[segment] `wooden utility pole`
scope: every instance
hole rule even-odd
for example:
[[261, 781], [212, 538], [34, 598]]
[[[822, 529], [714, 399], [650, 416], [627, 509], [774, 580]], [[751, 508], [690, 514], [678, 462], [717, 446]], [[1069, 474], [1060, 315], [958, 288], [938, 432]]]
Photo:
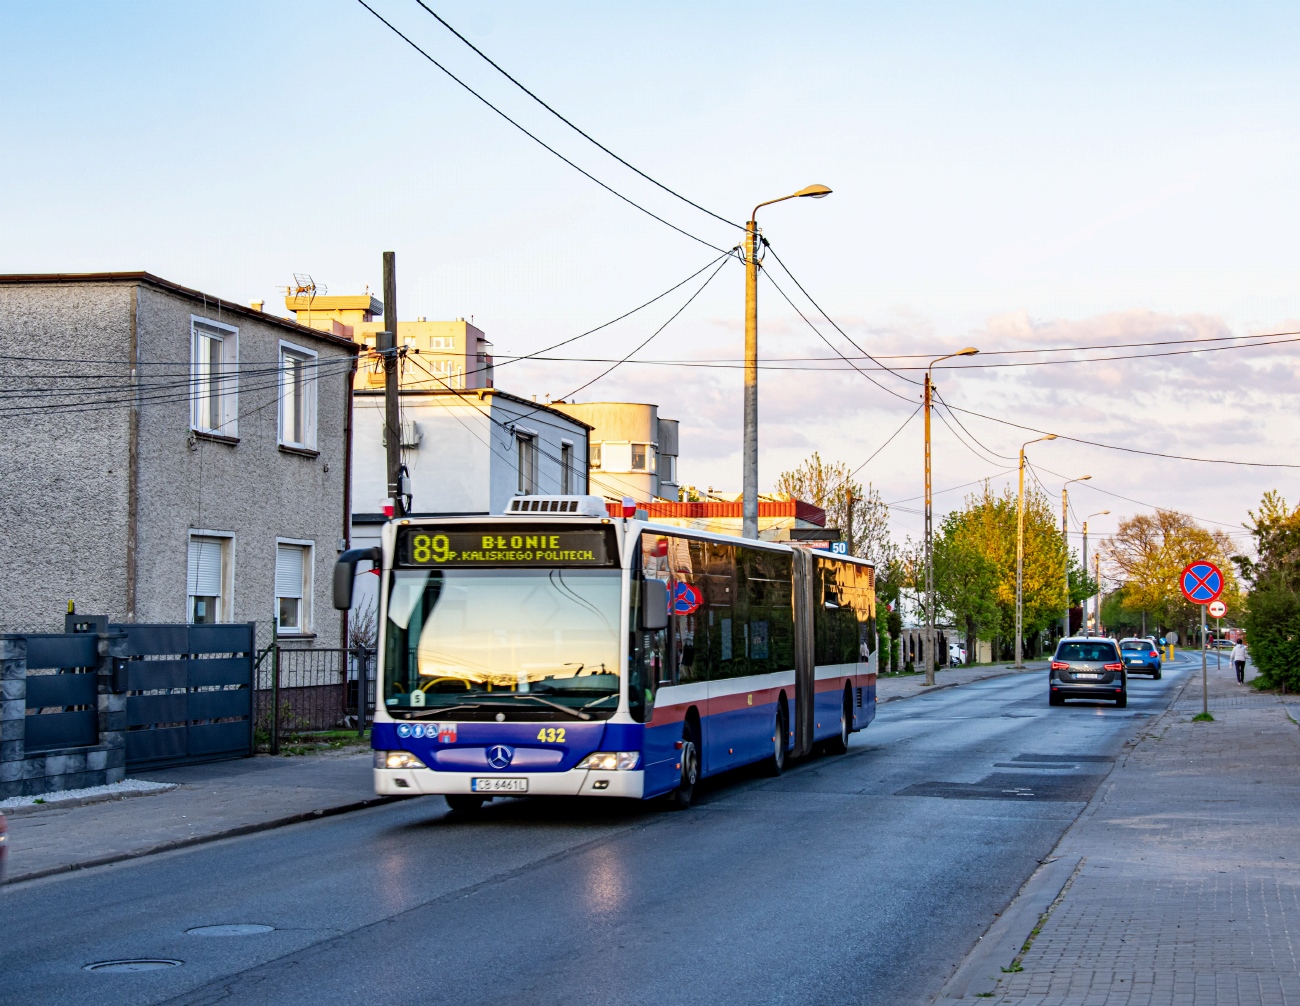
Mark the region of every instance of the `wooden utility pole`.
[[393, 507], [392, 517], [401, 517], [405, 513], [401, 481], [401, 446], [399, 380], [399, 358], [397, 337], [398, 325], [394, 252], [386, 251], [383, 255], [383, 291], [385, 330], [376, 335], [376, 348], [383, 356], [385, 375], [385, 429], [387, 472], [387, 492]]

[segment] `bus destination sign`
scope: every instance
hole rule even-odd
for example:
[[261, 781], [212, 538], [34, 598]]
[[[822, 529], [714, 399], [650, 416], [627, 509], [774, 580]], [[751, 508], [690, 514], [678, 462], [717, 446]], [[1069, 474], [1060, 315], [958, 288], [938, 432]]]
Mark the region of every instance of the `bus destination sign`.
[[487, 528], [415, 526], [399, 529], [398, 560], [400, 565], [411, 567], [517, 567], [576, 566], [605, 567], [615, 565], [606, 530], [596, 528], [576, 529], [558, 528], [553, 525], [532, 527], [497, 525]]

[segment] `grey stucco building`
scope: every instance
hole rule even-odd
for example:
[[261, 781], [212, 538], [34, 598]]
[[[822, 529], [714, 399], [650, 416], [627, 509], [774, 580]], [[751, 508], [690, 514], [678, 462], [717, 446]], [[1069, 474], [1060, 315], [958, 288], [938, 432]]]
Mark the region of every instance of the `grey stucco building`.
[[0, 276], [0, 446], [1, 557], [0, 630], [38, 630], [60, 625], [69, 598], [82, 610], [126, 622], [278, 621], [281, 634], [338, 646], [344, 627], [330, 600], [331, 567], [348, 534], [352, 381], [357, 349], [353, 342], [141, 273]]

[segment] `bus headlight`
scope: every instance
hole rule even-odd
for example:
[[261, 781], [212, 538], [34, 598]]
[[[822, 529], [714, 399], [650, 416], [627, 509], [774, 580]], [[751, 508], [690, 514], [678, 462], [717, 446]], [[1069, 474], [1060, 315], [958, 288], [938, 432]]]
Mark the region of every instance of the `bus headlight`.
[[625, 771], [637, 768], [640, 756], [639, 752], [596, 752], [589, 755], [577, 764], [576, 769], [583, 769], [609, 771]]
[[374, 751], [374, 767], [382, 769], [417, 769], [426, 767], [423, 762], [411, 753], [404, 751], [378, 751]]

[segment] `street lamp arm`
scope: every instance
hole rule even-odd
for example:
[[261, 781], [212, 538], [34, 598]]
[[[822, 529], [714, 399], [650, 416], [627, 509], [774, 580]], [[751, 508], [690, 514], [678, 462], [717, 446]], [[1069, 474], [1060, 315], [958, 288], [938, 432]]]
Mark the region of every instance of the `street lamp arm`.
[[814, 184], [791, 194], [757, 204], [751, 214], [750, 220], [755, 221], [758, 210], [763, 207], [799, 197], [823, 198], [833, 191], [824, 185]]

